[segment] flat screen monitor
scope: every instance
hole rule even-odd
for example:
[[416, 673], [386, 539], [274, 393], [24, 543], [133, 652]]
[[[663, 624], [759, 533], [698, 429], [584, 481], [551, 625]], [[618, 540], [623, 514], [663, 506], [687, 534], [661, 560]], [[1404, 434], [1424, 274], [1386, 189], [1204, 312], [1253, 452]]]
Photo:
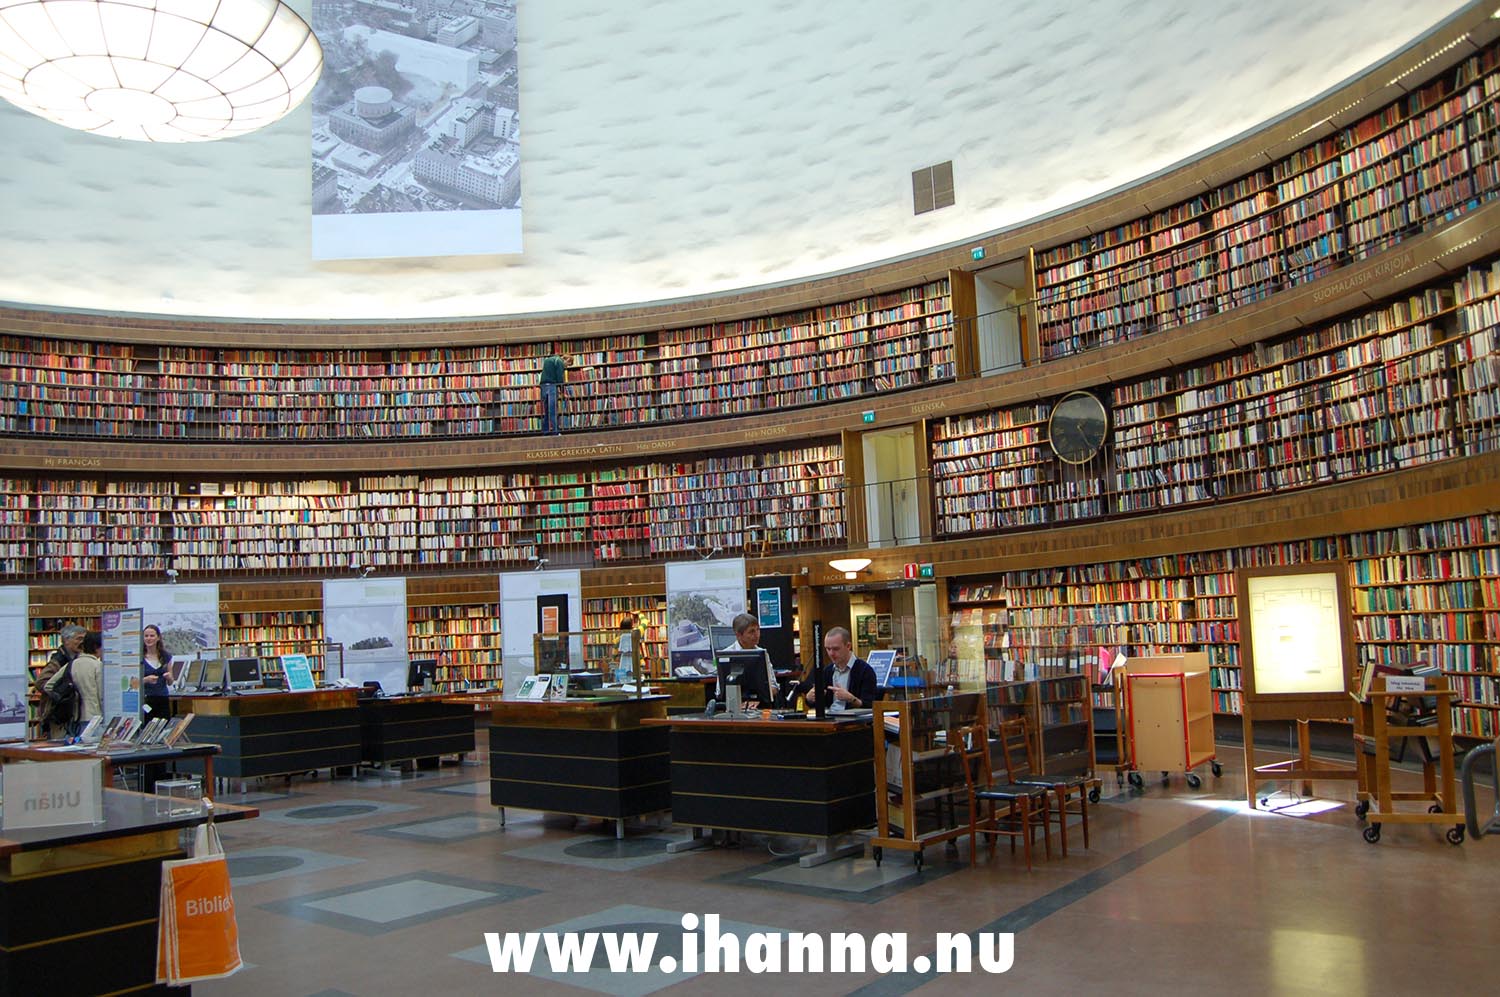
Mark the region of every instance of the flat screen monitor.
[[260, 686], [262, 680], [260, 662], [259, 658], [232, 658], [227, 661], [227, 669], [228, 683], [231, 688], [254, 688]]
[[737, 643], [733, 627], [722, 625], [711, 625], [709, 629], [709, 645], [714, 652], [735, 647]]
[[224, 685], [225, 675], [225, 667], [222, 659], [208, 659], [202, 662], [203, 668], [201, 677], [197, 685], [198, 689], [211, 690], [221, 689]]
[[769, 681], [768, 657], [763, 649], [745, 650], [718, 651], [715, 657], [718, 675], [718, 686], [716, 697], [721, 702], [725, 701], [727, 685], [739, 685], [741, 703], [756, 702], [768, 709], [772, 704]]
[[195, 660], [187, 663], [183, 671], [180, 684], [183, 689], [190, 690], [199, 688], [202, 684], [203, 677], [206, 661], [200, 660]]
[[410, 659], [408, 667], [407, 685], [408, 689], [418, 689], [429, 688], [435, 685], [437, 664], [436, 659]]

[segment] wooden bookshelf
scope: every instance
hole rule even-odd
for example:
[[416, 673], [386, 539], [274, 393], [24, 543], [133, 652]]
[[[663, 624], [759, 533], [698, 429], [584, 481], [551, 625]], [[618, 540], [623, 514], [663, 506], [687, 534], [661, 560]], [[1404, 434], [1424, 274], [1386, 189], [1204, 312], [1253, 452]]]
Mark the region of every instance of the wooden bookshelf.
[[502, 651], [500, 625], [498, 576], [493, 574], [410, 578], [407, 589], [408, 631], [408, 652], [411, 658], [428, 658], [437, 660], [436, 685], [442, 689], [462, 689], [466, 684], [497, 685], [502, 677]]
[[1488, 515], [1290, 543], [1027, 571], [955, 581], [948, 597], [955, 618], [987, 605], [1006, 605], [1014, 656], [1043, 668], [1092, 673], [1100, 648], [1124, 650], [1130, 658], [1203, 650], [1208, 656], [1215, 713], [1238, 714], [1241, 706], [1240, 655], [1234, 576], [1236, 568], [1348, 560], [1353, 594], [1353, 629], [1361, 668], [1373, 663], [1407, 666], [1425, 661], [1442, 669], [1461, 696], [1454, 708], [1455, 731], [1465, 736], [1495, 737], [1500, 716], [1500, 514]]
[[931, 443], [935, 532], [940, 538], [1027, 528], [1107, 516], [1136, 514], [1310, 487], [1497, 448], [1500, 437], [1500, 260], [1343, 319], [1261, 342], [1189, 365], [1116, 384], [1111, 390], [1112, 424], [1105, 452], [1082, 467], [1063, 466], [1050, 452], [1047, 441], [1048, 401], [932, 420]]
[[1043, 359], [1052, 359], [1193, 322], [1259, 301], [1278, 291], [1313, 280], [1471, 210], [1500, 191], [1500, 130], [1494, 97], [1500, 90], [1500, 48], [1493, 44], [1400, 99], [1253, 172], [1164, 209], [1096, 233], [1036, 250], [1037, 310]]
[[[23, 435], [120, 440], [232, 441], [238, 443], [453, 439], [534, 434], [541, 430], [537, 382], [547, 345], [532, 343], [420, 349], [230, 349], [76, 341], [0, 335], [0, 432]], [[954, 380], [954, 328], [947, 277], [906, 288], [787, 314], [650, 333], [596, 336], [568, 342], [572, 362], [560, 415], [562, 429], [584, 431], [772, 412]]]
[[846, 537], [841, 446], [832, 444], [785, 449], [765, 448], [686, 463], [597, 463], [571, 470], [460, 475], [373, 475], [300, 479], [179, 480], [8, 478], [1, 547], [16, 577], [144, 576], [173, 568], [192, 575], [220, 576], [346, 572], [358, 566], [393, 572], [480, 567], [499, 569], [530, 566], [535, 557], [552, 555], [576, 563], [638, 560], [710, 550], [741, 551], [752, 536], [757, 551], [837, 546]]
[[[626, 615], [634, 616], [644, 647], [642, 663], [653, 677], [665, 677], [667, 659], [666, 646], [666, 607], [665, 594], [635, 596], [605, 596], [586, 598], [584, 602], [583, 628], [591, 638], [602, 633], [618, 634], [620, 622]], [[612, 656], [618, 646], [618, 640], [591, 642], [585, 646], [584, 653], [589, 668], [609, 672]]]
[[276, 674], [280, 672], [278, 657], [284, 654], [307, 654], [315, 679], [322, 681], [324, 674], [325, 635], [323, 630], [322, 585], [316, 582], [290, 582], [286, 583], [233, 583], [221, 585], [219, 591], [219, 649], [225, 656], [261, 657], [263, 673]]

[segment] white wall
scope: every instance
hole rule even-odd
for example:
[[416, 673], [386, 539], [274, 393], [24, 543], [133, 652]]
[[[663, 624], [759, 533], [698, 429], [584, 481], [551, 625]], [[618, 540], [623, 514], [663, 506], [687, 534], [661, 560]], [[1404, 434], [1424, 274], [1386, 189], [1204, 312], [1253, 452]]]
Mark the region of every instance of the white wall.
[[[259, 134], [222, 142], [166, 147], [106, 140], [61, 128], [0, 102], [0, 255], [0, 301], [129, 312], [308, 319], [501, 315], [579, 309], [690, 296], [829, 273], [966, 239], [1072, 204], [1181, 161], [1310, 99], [1393, 51], [1460, 6], [1457, 0], [1350, 0], [1312, 4], [1297, 0], [1154, 0], [1149, 4], [1049, 0], [1007, 5], [1003, 17], [989, 3], [926, 5], [894, 0], [708, 4], [687, 0], [622, 4], [611, 0], [522, 0], [518, 24], [522, 81], [524, 256], [320, 263], [310, 260], [309, 112], [307, 106]], [[951, 158], [955, 164], [958, 206], [913, 217], [909, 171]], [[293, 0], [306, 17], [311, 0]]]

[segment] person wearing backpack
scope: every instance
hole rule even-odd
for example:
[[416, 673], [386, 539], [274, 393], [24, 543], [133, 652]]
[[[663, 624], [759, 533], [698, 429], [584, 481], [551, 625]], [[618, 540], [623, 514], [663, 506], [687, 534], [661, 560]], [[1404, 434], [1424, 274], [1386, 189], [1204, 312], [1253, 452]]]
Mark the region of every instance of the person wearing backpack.
[[33, 682], [40, 699], [37, 716], [44, 737], [48, 734], [51, 724], [52, 704], [44, 690], [50, 681], [80, 653], [82, 641], [88, 632], [84, 627], [74, 624], [67, 624], [59, 630], [60, 647], [53, 651], [45, 665], [36, 673]]
[[79, 646], [79, 653], [44, 685], [45, 700], [53, 705], [47, 718], [49, 738], [62, 739], [94, 718], [102, 715], [102, 662], [97, 655], [102, 645], [101, 635], [96, 632], [85, 632]]

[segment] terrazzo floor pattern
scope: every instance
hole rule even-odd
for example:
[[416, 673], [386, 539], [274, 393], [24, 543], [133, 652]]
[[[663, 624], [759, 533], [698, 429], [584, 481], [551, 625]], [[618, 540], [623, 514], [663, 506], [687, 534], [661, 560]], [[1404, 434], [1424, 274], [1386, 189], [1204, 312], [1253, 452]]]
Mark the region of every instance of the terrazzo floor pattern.
[[[930, 848], [923, 870], [890, 851], [880, 866], [863, 856], [802, 870], [791, 856], [796, 840], [745, 837], [738, 847], [667, 853], [666, 844], [690, 833], [654, 818], [632, 823], [623, 841], [605, 824], [508, 808], [503, 828], [488, 798], [485, 767], [451, 764], [407, 778], [317, 779], [254, 786], [263, 818], [223, 825], [246, 969], [229, 979], [194, 985], [206, 997], [249, 995], [530, 994], [764, 993], [768, 984], [798, 994], [966, 994], [1023, 986], [1031, 993], [1327, 993], [1485, 991], [1494, 978], [1488, 914], [1500, 875], [1500, 840], [1451, 847], [1432, 828], [1390, 827], [1379, 845], [1363, 843], [1349, 803], [1296, 816], [1246, 811], [1236, 752], [1224, 750], [1225, 777], [1195, 792], [1176, 782], [1131, 795], [1105, 779], [1106, 798], [1091, 810], [1092, 847], [1084, 852], [1076, 826], [1069, 859], [1038, 860], [1031, 872], [1003, 846], [969, 866], [968, 845]], [[799, 974], [609, 973], [600, 954], [588, 973], [492, 973], [484, 934], [535, 931], [656, 931], [659, 954], [680, 952], [686, 914], [718, 915], [725, 933], [789, 932], [905, 932], [910, 956], [932, 952], [937, 932], [1014, 931], [1014, 962], [1006, 975], [854, 972]], [[1317, 788], [1333, 797], [1349, 790], [1330, 783]]]

